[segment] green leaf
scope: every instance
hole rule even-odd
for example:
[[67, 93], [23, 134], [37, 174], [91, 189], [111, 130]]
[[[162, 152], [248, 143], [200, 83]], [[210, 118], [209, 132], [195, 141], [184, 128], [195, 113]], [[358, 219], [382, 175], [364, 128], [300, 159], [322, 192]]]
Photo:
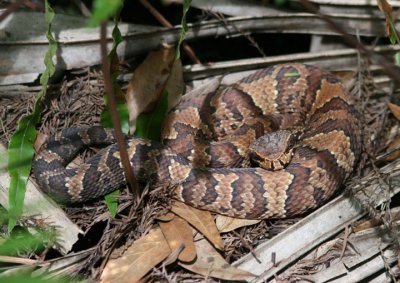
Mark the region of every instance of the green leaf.
[[95, 0], [93, 3], [93, 12], [91, 17], [89, 20], [89, 26], [93, 27], [97, 26], [102, 22], [107, 20], [112, 16], [118, 13], [118, 12], [121, 8], [123, 4], [123, 0]]
[[3, 239], [0, 245], [0, 255], [11, 256], [15, 256], [22, 253], [27, 253], [29, 254], [33, 252], [39, 253], [43, 251], [45, 247], [53, 245], [56, 239], [55, 233], [42, 231], [34, 235], [34, 236], [23, 230], [16, 233], [13, 232], [11, 236], [7, 239]]
[[160, 99], [155, 108], [152, 112], [147, 113], [143, 113], [138, 116], [136, 124], [136, 130], [135, 135], [139, 137], [147, 138], [153, 140], [160, 140], [160, 134], [163, 122], [167, 112], [168, 108], [168, 93], [165, 89]]
[[119, 191], [117, 190], [110, 193], [105, 196], [105, 200], [109, 211], [110, 211], [111, 216], [114, 218], [116, 215], [117, 214], [118, 202]]
[[51, 33], [51, 23], [55, 15], [47, 0], [45, 2], [45, 18], [47, 26], [46, 36], [49, 42], [49, 47], [44, 59], [44, 63], [46, 68], [40, 79], [42, 87], [39, 93], [32, 113], [21, 118], [18, 124], [17, 129], [10, 140], [8, 150], [8, 169], [11, 179], [9, 193], [9, 209], [10, 217], [8, 227], [10, 232], [15, 225], [18, 217], [22, 214], [24, 197], [25, 195], [27, 181], [31, 170], [31, 164], [34, 154], [33, 144], [36, 138], [36, 131], [35, 127], [40, 121], [42, 107], [41, 102], [47, 91], [48, 80], [55, 73], [55, 66], [52, 60], [56, 54], [57, 48], [57, 44]]
[[112, 32], [113, 44], [112, 48], [109, 55], [110, 60], [115, 56], [117, 55], [117, 48], [120, 43], [123, 42], [123, 38], [120, 31], [118, 27], [118, 20], [119, 16], [117, 16], [114, 23], [114, 27]]
[[64, 275], [63, 277], [50, 278], [43, 276], [32, 276], [27, 272], [18, 272], [18, 274], [14, 273], [9, 274], [11, 275], [6, 275], [2, 276], [3, 282], [12, 283], [27, 283], [25, 282], [34, 283], [60, 283], [77, 282], [79, 282], [75, 280], [69, 279]]
[[385, 13], [386, 19], [389, 25], [389, 38], [392, 45], [395, 45], [396, 43], [400, 44], [400, 40], [394, 23], [393, 20], [392, 14], [390, 13]]
[[396, 52], [395, 55], [395, 64], [399, 66], [400, 64], [400, 52]]
[[300, 75], [301, 74], [297, 72], [294, 72], [290, 73], [286, 73], [285, 72], [284, 77], [299, 77]]
[[176, 60], [180, 58], [180, 47], [186, 36], [187, 28], [186, 16], [189, 9], [190, 8], [191, 0], [184, 0], [183, 5], [183, 13], [181, 21], [182, 29], [181, 33], [180, 38], [177, 45], [176, 54], [175, 58]]
[[394, 45], [396, 44], [396, 38], [395, 33], [394, 35], [392, 31], [390, 34], [389, 40], [390, 39], [391, 44]]
[[[8, 272], [2, 272], [0, 282], [15, 283], [59, 283], [80, 282], [85, 280], [78, 280], [79, 276], [74, 278], [69, 276], [65, 274], [57, 275], [53, 274], [49, 274], [49, 272], [42, 272], [45, 270], [39, 268], [34, 270], [25, 268], [20, 268], [17, 266], [6, 266], [8, 267], [3, 267], [3, 271], [10, 271]], [[39, 276], [37, 271], [42, 271]]]

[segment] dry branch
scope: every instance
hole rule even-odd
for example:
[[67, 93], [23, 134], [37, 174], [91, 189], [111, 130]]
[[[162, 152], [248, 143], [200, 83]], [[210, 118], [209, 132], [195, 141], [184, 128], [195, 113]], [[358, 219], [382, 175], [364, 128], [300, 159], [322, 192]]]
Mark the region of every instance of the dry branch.
[[[357, 65], [357, 51], [349, 48], [347, 49], [333, 50], [311, 53], [298, 53], [286, 55], [273, 56], [266, 58], [257, 58], [211, 63], [207, 65], [190, 65], [184, 67], [184, 76], [185, 80], [192, 80], [211, 76], [240, 71], [249, 70], [253, 70], [266, 67], [270, 65], [291, 62], [299, 62], [317, 65], [322, 68], [331, 70], [336, 69], [345, 69], [343, 68], [354, 69]], [[377, 47], [373, 50], [378, 54], [389, 57], [400, 51], [400, 47], [396, 46], [383, 46], [381, 47]]]
[[[44, 68], [41, 58], [43, 58], [48, 44], [43, 31], [42, 15], [37, 13], [18, 12], [11, 15], [4, 21], [0, 23], [0, 34], [7, 34], [11, 35], [4, 38], [0, 37], [0, 60], [2, 64], [0, 68], [0, 83], [6, 84], [33, 81]], [[273, 33], [297, 33], [331, 35], [336, 33], [329, 28], [324, 21], [317, 16], [307, 13], [292, 13], [280, 12], [278, 14], [254, 17], [233, 17], [225, 19], [223, 25], [220, 20], [203, 21], [198, 23], [188, 24], [187, 40], [209, 37], [231, 36], [250, 32]], [[53, 26], [54, 33], [57, 34], [57, 40], [60, 44], [60, 50], [57, 65], [59, 69], [70, 69], [99, 64], [101, 57], [98, 47], [99, 35], [97, 29], [86, 29], [86, 22], [80, 18], [63, 15], [58, 15], [55, 19]], [[131, 57], [137, 54], [158, 48], [165, 44], [173, 44], [178, 41], [181, 30], [180, 26], [167, 29], [151, 26], [120, 24], [119, 28], [125, 40], [118, 48], [118, 54], [122, 57]], [[369, 36], [384, 36], [385, 30], [385, 21], [384, 17], [371, 16], [366, 14], [332, 14], [331, 16], [347, 33]], [[20, 29], [29, 25], [36, 33], [32, 34], [29, 29]], [[108, 34], [111, 34], [112, 24], [108, 28]], [[111, 38], [108, 37], [109, 47], [111, 46]]]
[[[387, 265], [393, 265], [396, 260], [395, 252], [391, 244], [391, 240], [382, 226], [372, 228], [352, 234], [347, 239], [345, 235], [334, 239], [318, 247], [283, 273], [279, 275], [277, 281], [279, 282], [296, 278], [299, 276], [313, 282], [359, 282], [368, 278], [376, 277], [381, 273], [385, 273], [385, 260]], [[341, 258], [339, 249], [342, 244], [344, 249], [343, 258]], [[345, 238], [348, 245], [344, 242], [343, 238]]]

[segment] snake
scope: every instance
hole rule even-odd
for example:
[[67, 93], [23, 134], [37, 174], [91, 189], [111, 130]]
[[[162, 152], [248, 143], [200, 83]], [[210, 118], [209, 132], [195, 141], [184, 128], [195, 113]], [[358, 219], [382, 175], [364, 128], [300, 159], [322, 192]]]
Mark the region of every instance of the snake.
[[[295, 63], [270, 66], [257, 71], [231, 85], [206, 93], [192, 93], [183, 95], [179, 103], [166, 116], [161, 132], [161, 142], [127, 135], [124, 141], [133, 172], [138, 182], [151, 188], [162, 187], [172, 191], [172, 198], [197, 208], [233, 217], [251, 219], [284, 218], [303, 214], [316, 209], [332, 197], [352, 174], [362, 151], [361, 137], [360, 114], [352, 98], [336, 76], [315, 66]], [[56, 200], [68, 204], [96, 199], [127, 184], [114, 130], [97, 126], [77, 128], [67, 128], [48, 138], [38, 151], [33, 163], [33, 173], [40, 188]], [[94, 156], [78, 166], [67, 166], [84, 147], [103, 146]]]

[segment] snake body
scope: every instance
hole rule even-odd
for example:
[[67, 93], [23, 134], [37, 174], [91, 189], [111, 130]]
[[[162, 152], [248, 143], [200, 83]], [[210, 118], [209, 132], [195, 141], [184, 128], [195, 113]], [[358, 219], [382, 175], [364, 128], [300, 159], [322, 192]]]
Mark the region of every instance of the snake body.
[[[200, 95], [186, 95], [167, 117], [162, 132], [162, 143], [134, 137], [126, 138], [126, 146], [135, 175], [140, 182], [150, 182], [150, 186], [167, 186], [174, 190], [174, 198], [196, 207], [235, 217], [256, 219], [288, 217], [314, 209], [330, 198], [351, 174], [361, 151], [361, 132], [358, 113], [350, 97], [335, 76], [316, 67], [302, 64], [286, 64], [269, 67], [257, 72], [224, 89]], [[126, 183], [113, 130], [99, 127], [65, 129], [48, 140], [41, 148], [33, 164], [33, 171], [40, 188], [64, 202], [81, 202], [98, 197], [122, 186]], [[98, 144], [110, 144], [77, 168], [66, 168], [66, 166], [82, 147]], [[262, 161], [260, 156], [265, 150], [274, 156]], [[282, 147], [280, 154], [274, 153]]]

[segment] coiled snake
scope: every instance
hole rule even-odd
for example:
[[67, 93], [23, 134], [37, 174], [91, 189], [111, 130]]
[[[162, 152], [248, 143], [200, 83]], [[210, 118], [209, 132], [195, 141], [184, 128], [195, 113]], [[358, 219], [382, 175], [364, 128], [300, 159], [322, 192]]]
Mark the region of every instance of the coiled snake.
[[[168, 186], [173, 189], [175, 198], [192, 206], [235, 217], [260, 219], [286, 217], [305, 212], [319, 206], [332, 195], [352, 172], [361, 150], [359, 115], [351, 99], [335, 76], [316, 67], [299, 64], [284, 64], [270, 67], [259, 71], [222, 90], [202, 95], [184, 96], [179, 104], [167, 117], [162, 131], [163, 143], [133, 137], [127, 138], [126, 145], [134, 173], [140, 182], [150, 182], [151, 186]], [[79, 202], [98, 197], [124, 185], [126, 181], [112, 130], [99, 127], [81, 129], [70, 128], [51, 138], [43, 145], [33, 164], [33, 171], [40, 188], [65, 202]], [[65, 169], [66, 165], [82, 147], [102, 143], [113, 144], [99, 152], [85, 163], [74, 169]]]

